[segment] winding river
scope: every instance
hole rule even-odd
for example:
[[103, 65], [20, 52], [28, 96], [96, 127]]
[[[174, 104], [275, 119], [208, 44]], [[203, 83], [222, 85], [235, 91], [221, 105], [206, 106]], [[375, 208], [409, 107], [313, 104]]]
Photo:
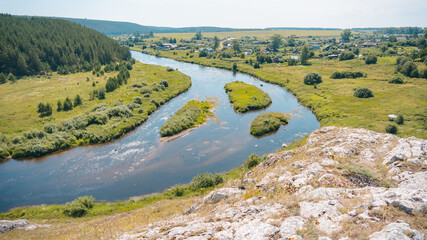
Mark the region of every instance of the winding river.
[[[241, 165], [250, 153], [264, 154], [277, 151], [284, 143], [288, 144], [319, 128], [319, 124], [312, 112], [300, 105], [294, 96], [280, 87], [263, 82], [249, 75], [167, 59], [132, 51], [132, 56], [140, 62], [175, 68], [191, 77], [192, 85], [190, 89], [159, 108], [143, 125], [119, 139], [107, 144], [79, 147], [60, 153], [41, 158], [22, 161], [10, 160], [0, 165], [0, 211], [4, 212], [13, 207], [40, 204], [60, 204], [84, 195], [92, 195], [98, 200], [114, 201], [161, 191], [172, 186], [190, 182], [193, 176], [203, 172], [225, 172]], [[214, 112], [220, 121], [210, 119], [208, 124], [192, 131], [184, 136], [169, 142], [160, 142], [159, 130], [169, 117], [188, 101], [192, 99], [204, 100], [209, 97], [217, 98], [219, 105]], [[258, 86], [270, 96], [274, 102], [265, 110], [240, 114], [234, 112], [223, 87], [227, 83], [237, 80]], [[257, 115], [268, 110], [294, 114], [288, 125], [282, 127], [274, 134], [259, 138], [252, 137], [249, 133], [250, 123]]]

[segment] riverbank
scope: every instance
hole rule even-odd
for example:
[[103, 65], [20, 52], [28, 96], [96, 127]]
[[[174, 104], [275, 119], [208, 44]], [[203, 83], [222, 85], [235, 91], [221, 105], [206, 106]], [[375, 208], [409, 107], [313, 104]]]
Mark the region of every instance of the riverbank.
[[[293, 66], [270, 64], [263, 64], [260, 69], [255, 69], [250, 65], [245, 63], [251, 56], [246, 56], [245, 60], [239, 57], [227, 58], [201, 58], [192, 54], [187, 55], [188, 50], [163, 51], [154, 51], [146, 49], [146, 53], [158, 56], [201, 65], [231, 70], [233, 69], [233, 64], [236, 63], [238, 71], [258, 78], [263, 81], [279, 85], [296, 96], [299, 102], [313, 111], [322, 126], [345, 126], [370, 129], [379, 132], [385, 132], [386, 126], [390, 124], [387, 116], [390, 114], [403, 115], [405, 119], [405, 124], [399, 125], [397, 135], [403, 137], [414, 136], [427, 139], [427, 128], [425, 120], [427, 83], [425, 79], [414, 78], [408, 79], [406, 84], [389, 84], [388, 80], [394, 76], [396, 57], [379, 57], [376, 65], [365, 65], [363, 58], [346, 61], [315, 59], [310, 60], [311, 65], [305, 66], [301, 65]], [[367, 74], [367, 78], [349, 79], [331, 79], [330, 76], [337, 71], [359, 71]], [[322, 76], [323, 82], [315, 87], [303, 84], [303, 77], [310, 72], [319, 72]], [[358, 99], [353, 96], [354, 87], [366, 87], [374, 92], [375, 97], [367, 99]]]
[[[189, 77], [177, 71], [169, 71], [164, 67], [149, 65], [137, 62], [130, 71], [130, 77], [126, 84], [111, 92], [107, 92], [104, 99], [93, 97], [93, 91], [104, 87], [109, 77], [114, 75], [114, 72], [101, 76], [92, 76], [92, 73], [79, 73], [61, 76], [28, 77], [13, 84], [2, 85], [0, 99], [4, 103], [0, 107], [0, 111], [11, 113], [0, 116], [0, 150], [2, 157], [7, 158], [10, 154], [14, 159], [37, 157], [78, 146], [93, 144], [104, 143], [120, 137], [144, 123], [153, 112], [166, 102], [189, 89], [191, 85], [191, 81]], [[71, 111], [56, 111], [56, 101], [67, 96], [72, 97], [78, 94], [82, 98], [82, 105], [74, 107]], [[46, 117], [38, 116], [36, 103], [43, 101], [55, 106], [52, 116]], [[163, 89], [159, 88], [160, 80], [167, 81], [170, 87]]]

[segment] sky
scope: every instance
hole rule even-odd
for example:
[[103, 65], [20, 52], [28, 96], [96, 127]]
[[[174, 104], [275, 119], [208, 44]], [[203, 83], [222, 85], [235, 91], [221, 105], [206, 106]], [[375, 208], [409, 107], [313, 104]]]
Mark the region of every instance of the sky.
[[0, 0], [0, 12], [15, 15], [48, 16], [120, 21], [137, 23], [141, 25], [175, 27], [200, 26], [209, 26], [243, 28], [292, 27], [354, 28], [361, 27], [385, 27], [414, 26], [427, 27], [427, 0], [295, 0], [291, 1], [287, 0], [66, 0]]

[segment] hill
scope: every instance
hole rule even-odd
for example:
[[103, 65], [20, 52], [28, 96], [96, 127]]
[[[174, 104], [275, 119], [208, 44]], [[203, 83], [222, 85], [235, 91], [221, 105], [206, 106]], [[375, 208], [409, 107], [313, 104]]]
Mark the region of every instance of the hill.
[[0, 72], [6, 74], [11, 73], [18, 76], [31, 75], [36, 75], [44, 72], [57, 71], [64, 73], [85, 70], [87, 71], [92, 70], [93, 66], [99, 64], [103, 65], [122, 60], [126, 60], [130, 58], [130, 53], [126, 48], [121, 46], [115, 41], [98, 32], [75, 23], [59, 19], [46, 18], [40, 17], [18, 17], [5, 14], [0, 14], [0, 48]]
[[138, 33], [148, 33], [151, 31], [155, 33], [184, 33], [201, 31], [204, 32], [219, 32], [242, 31], [246, 31], [250, 29], [244, 29], [226, 28], [205, 26], [201, 27], [184, 27], [180, 28], [166, 27], [146, 26], [128, 22], [124, 22], [101, 20], [84, 19], [72, 18], [59, 18], [69, 21], [88, 27], [107, 35], [116, 35]]

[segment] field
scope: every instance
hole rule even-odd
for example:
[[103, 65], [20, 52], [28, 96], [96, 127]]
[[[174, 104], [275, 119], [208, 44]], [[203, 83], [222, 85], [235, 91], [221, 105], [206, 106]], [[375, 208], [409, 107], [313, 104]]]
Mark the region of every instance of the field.
[[280, 125], [285, 125], [288, 123], [287, 118], [284, 113], [274, 112], [269, 112], [260, 115], [255, 118], [251, 123], [250, 129], [250, 133], [255, 136], [260, 136], [277, 131], [280, 127]]
[[225, 91], [229, 94], [230, 103], [233, 103], [233, 109], [237, 112], [242, 113], [253, 110], [257, 110], [262, 109], [270, 105], [272, 101], [270, 97], [264, 92], [260, 89], [252, 85], [241, 82], [235, 81], [237, 82], [227, 83], [224, 87]]
[[202, 124], [206, 121], [208, 117], [214, 114], [209, 110], [213, 107], [213, 103], [205, 101], [192, 100], [188, 102], [181, 108], [161, 127], [160, 131], [161, 137], [171, 136], [175, 135], [183, 131], [197, 126]]
[[[255, 60], [255, 56], [247, 56], [243, 59], [239, 57], [216, 59], [201, 58], [191, 54], [187, 55], [188, 50], [177, 50], [175, 51], [157, 51], [151, 53], [161, 56], [198, 64], [228, 69], [232, 69], [233, 64], [236, 63], [240, 72], [247, 73], [268, 82], [282, 86], [295, 95], [302, 104], [312, 110], [316, 115], [322, 126], [343, 126], [368, 129], [384, 133], [386, 126], [390, 123], [387, 116], [390, 114], [403, 115], [406, 123], [398, 126], [397, 135], [402, 137], [415, 136], [421, 138], [427, 138], [427, 84], [427, 79], [409, 78], [403, 76], [395, 71], [396, 57], [379, 57], [376, 65], [365, 65], [363, 58], [357, 58], [352, 60], [344, 61], [322, 59], [309, 59], [310, 65], [287, 66], [287, 64], [277, 64], [273, 63], [263, 64], [260, 69], [255, 69], [245, 62], [250, 59]], [[367, 78], [349, 79], [330, 79], [331, 74], [337, 71], [359, 71], [367, 74]], [[310, 72], [319, 72], [322, 76], [323, 82], [315, 87], [303, 84], [303, 77]], [[360, 99], [353, 97], [353, 89], [357, 87], [366, 87], [373, 91], [375, 97], [367, 99]], [[399, 74], [407, 83], [402, 85], [390, 84], [386, 81]], [[418, 64], [419, 68], [423, 68], [422, 64]]]
[[[107, 141], [122, 135], [145, 121], [154, 110], [169, 99], [187, 90], [192, 85], [189, 77], [177, 71], [168, 71], [163, 67], [148, 65], [136, 62], [130, 72], [131, 76], [127, 84], [120, 87], [114, 91], [106, 93], [106, 99], [100, 100], [96, 97], [91, 101], [91, 93], [95, 90], [105, 87], [107, 79], [111, 76], [115, 76], [118, 72], [114, 72], [98, 77], [91, 72], [62, 75], [52, 74], [52, 76], [30, 77], [19, 80], [15, 83], [8, 83], [0, 86], [0, 111], [4, 114], [0, 114], [0, 131], [3, 142], [0, 147], [9, 148], [9, 152], [18, 157], [36, 156], [45, 154], [57, 150], [77, 145]], [[70, 111], [56, 112], [56, 104], [59, 99], [63, 101], [67, 96], [73, 99], [78, 93], [81, 97], [83, 104]], [[38, 102], [49, 103], [53, 105], [53, 112], [51, 116], [41, 118], [37, 112]], [[59, 144], [51, 139], [53, 134], [47, 134], [43, 132], [47, 124], [53, 124], [58, 131], [59, 137], [64, 140]], [[105, 112], [108, 116], [102, 123], [90, 124], [89, 117], [98, 112], [101, 118]], [[169, 87], [154, 92], [151, 88], [158, 88], [160, 80], [165, 80], [169, 83]], [[140, 87], [150, 88], [151, 94], [140, 94]], [[72, 129], [63, 133], [58, 130], [72, 124]], [[35, 145], [39, 146], [41, 141], [41, 150], [27, 149]], [[38, 137], [34, 139], [27, 133], [38, 133]], [[77, 128], [78, 121], [85, 122], [84, 126]], [[122, 109], [126, 111], [126, 116], [123, 115]], [[104, 108], [104, 113], [100, 112]]]
[[[285, 37], [294, 35], [300, 37], [316, 36], [327, 37], [333, 37], [338, 38], [342, 31], [338, 30], [264, 30], [260, 31], [247, 31], [225, 32], [212, 32], [202, 33], [204, 37], [212, 38], [216, 36], [221, 39], [222, 38], [226, 38], [230, 37], [237, 38], [245, 37], [246, 36], [255, 37], [260, 40], [265, 40], [269, 38], [275, 34], [279, 34]], [[161, 34], [156, 34], [156, 37], [160, 38], [164, 37], [168, 38], [172, 37], [178, 39], [189, 40], [194, 37], [194, 33], [163, 33]]]

